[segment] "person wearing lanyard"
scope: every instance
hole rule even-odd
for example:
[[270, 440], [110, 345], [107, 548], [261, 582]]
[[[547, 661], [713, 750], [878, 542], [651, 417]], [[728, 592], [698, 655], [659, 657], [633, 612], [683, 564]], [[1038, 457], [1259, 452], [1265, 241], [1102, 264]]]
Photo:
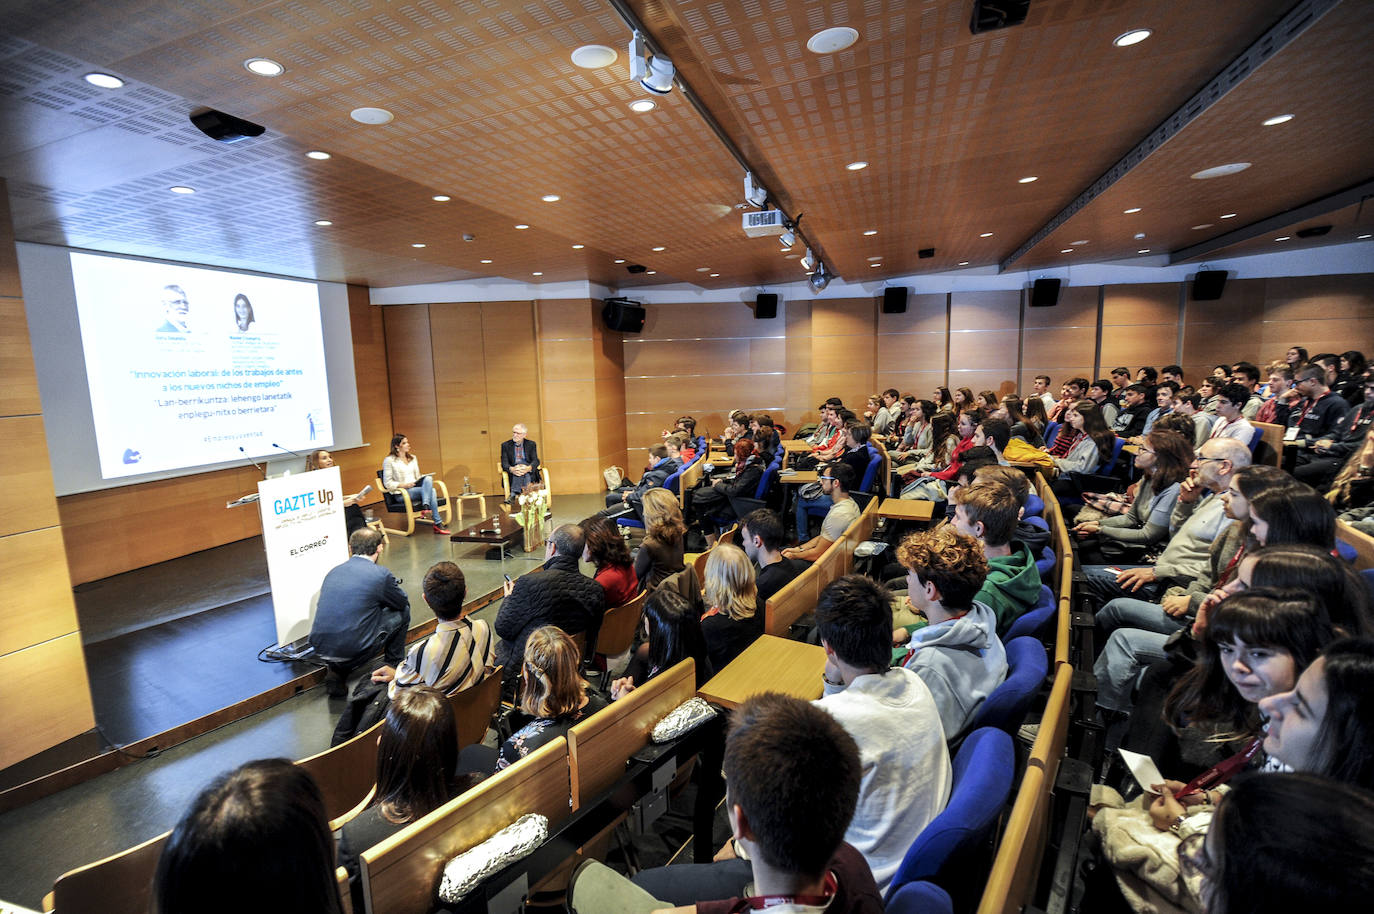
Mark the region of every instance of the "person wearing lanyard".
[[1315, 441], [1310, 450], [1299, 454], [1293, 473], [1296, 478], [1320, 489], [1328, 485], [1344, 463], [1364, 442], [1374, 421], [1374, 380], [1366, 380], [1363, 384], [1364, 399], [1361, 404], [1350, 409], [1333, 434]]
[[1300, 440], [1309, 445], [1318, 440], [1327, 438], [1336, 431], [1348, 408], [1348, 404], [1340, 397], [1332, 395], [1325, 379], [1325, 369], [1319, 365], [1313, 365], [1304, 368], [1298, 372], [1295, 386], [1303, 400], [1290, 409], [1286, 440]]
[[1218, 393], [1216, 401], [1216, 413], [1218, 417], [1211, 430], [1208, 438], [1233, 438], [1240, 441], [1248, 447], [1253, 439], [1254, 428], [1241, 413], [1250, 395], [1243, 385], [1236, 383], [1231, 383], [1223, 386]]

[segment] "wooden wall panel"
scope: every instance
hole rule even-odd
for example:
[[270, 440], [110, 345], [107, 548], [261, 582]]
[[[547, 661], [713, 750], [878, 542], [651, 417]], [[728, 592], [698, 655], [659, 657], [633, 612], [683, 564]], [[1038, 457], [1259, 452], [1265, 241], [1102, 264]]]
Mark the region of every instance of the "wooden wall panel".
[[538, 398], [542, 419], [541, 459], [548, 469], [555, 498], [558, 493], [587, 493], [602, 490], [600, 467], [608, 465], [625, 466], [625, 359], [619, 334], [604, 330], [600, 317], [600, 303], [585, 299], [534, 302], [533, 315], [538, 341]]
[[[422, 462], [422, 468], [435, 469], [453, 494], [460, 490], [466, 477], [476, 492], [495, 492], [500, 490], [500, 480], [491, 455], [490, 439], [505, 430], [489, 428], [487, 403], [488, 391], [487, 347], [483, 343], [480, 305], [469, 303], [448, 303], [429, 305], [429, 332], [434, 358], [433, 384], [440, 449], [438, 466]], [[531, 436], [538, 440], [538, 427], [532, 427]]]
[[1228, 281], [1221, 300], [1207, 302], [1196, 302], [1189, 299], [1185, 305], [1183, 348], [1179, 362], [1185, 370], [1185, 380], [1193, 385], [1209, 374], [1213, 365], [1223, 363], [1231, 364], [1242, 359], [1253, 361], [1262, 358], [1261, 345], [1266, 279]]
[[[28, 332], [5, 180], [0, 177], [0, 323], [0, 440], [0, 474], [8, 497], [0, 511], [0, 576], [7, 584], [7, 593], [0, 609], [0, 699], [5, 709], [4, 737], [0, 742], [0, 769], [8, 767], [91, 729], [95, 724], [62, 528], [58, 526], [61, 516], [55, 496]], [[126, 537], [122, 526], [112, 525], [106, 528], [107, 539], [139, 538], [137, 526]]]
[[1178, 330], [1181, 283], [1108, 286], [1103, 293], [1100, 354], [1097, 377], [1107, 377], [1112, 368], [1123, 365], [1133, 370], [1144, 365], [1161, 366], [1179, 361]]
[[59, 515], [55, 497], [42, 415], [18, 415], [0, 418], [0, 475], [7, 497], [0, 500], [0, 535], [4, 535], [59, 524]]
[[335, 462], [341, 469], [344, 493], [358, 492], [366, 484], [373, 484], [374, 490], [364, 501], [365, 505], [381, 502], [375, 474], [389, 450], [392, 424], [383, 309], [370, 304], [368, 288], [350, 284], [347, 288], [360, 425], [364, 446], [332, 452]]
[[406, 435], [423, 469], [438, 468], [442, 459], [436, 400], [434, 358], [431, 336], [429, 305], [387, 306], [383, 309], [387, 357], [387, 370], [390, 386], [393, 433]]
[[1069, 286], [1062, 289], [1057, 306], [1046, 308], [1023, 307], [1023, 323], [1020, 372], [1018, 379], [1020, 392], [1027, 393], [1033, 389], [1033, 377], [1038, 374], [1048, 374], [1051, 379], [1051, 391], [1057, 395], [1062, 382], [1069, 377], [1093, 377], [1097, 351], [1096, 346], [1101, 288], [1096, 286]]
[[5, 768], [62, 742], [95, 726], [80, 635], [71, 633], [0, 656], [0, 700], [6, 708], [5, 740], [0, 741], [0, 768]]
[[1296, 321], [1338, 319], [1356, 319], [1367, 320], [1374, 316], [1374, 274], [1272, 278], [1265, 280], [1265, 294], [1264, 317], [1265, 321]]
[[881, 376], [886, 386], [896, 387], [905, 396], [909, 394], [919, 399], [931, 399], [936, 388], [944, 385], [945, 371], [901, 371], [883, 372]]
[[956, 382], [956, 378], [968, 372], [994, 372], [1014, 379], [1018, 370], [1019, 334], [1016, 329], [997, 330], [958, 330], [951, 332], [949, 342], [949, 374], [951, 386], [963, 386], [963, 381]]
[[[32, 357], [24, 302], [17, 298], [0, 298], [0, 376], [3, 380], [0, 390], [0, 416], [36, 415], [42, 412]], [[0, 243], [0, 251], [6, 246]]]
[[[951, 331], [977, 330], [1016, 330], [1020, 325], [1020, 304], [1022, 293], [1016, 290], [997, 290], [974, 292], [953, 292], [950, 297], [950, 321], [949, 326]], [[956, 365], [951, 357], [951, 366]]]
[[[741, 302], [696, 302], [684, 304], [654, 304], [646, 307], [646, 322], [639, 339], [650, 340], [711, 338], [723, 339], [777, 336], [783, 334], [783, 322], [776, 320], [759, 320], [754, 318], [752, 305]], [[786, 306], [780, 302], [780, 309]]]
[[7, 582], [6, 607], [3, 624], [0, 628], [0, 656], [75, 631], [78, 626], [60, 527], [53, 526], [10, 535], [0, 539], [0, 578]]

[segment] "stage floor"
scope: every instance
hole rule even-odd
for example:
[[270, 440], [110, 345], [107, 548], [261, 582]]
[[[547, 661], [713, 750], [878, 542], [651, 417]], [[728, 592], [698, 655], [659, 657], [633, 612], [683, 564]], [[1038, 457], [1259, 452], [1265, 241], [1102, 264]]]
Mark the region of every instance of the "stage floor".
[[[276, 641], [260, 539], [253, 538], [82, 586], [76, 596], [98, 725], [113, 745], [123, 746], [241, 702], [313, 669], [307, 664], [260, 663], [257, 652]], [[37, 910], [57, 875], [149, 839], [172, 827], [194, 795], [216, 776], [252, 759], [270, 757], [300, 758], [325, 749], [344, 703], [316, 687], [176, 746], [0, 816], [0, 898]], [[501, 587], [502, 562], [484, 560], [484, 547], [457, 545], [427, 531], [408, 538], [392, 535], [385, 564], [397, 575], [411, 600], [412, 627], [433, 619], [420, 592], [424, 572], [435, 562], [452, 559], [464, 570], [470, 600]], [[605, 505], [602, 495], [556, 496], [554, 523], [577, 521]], [[507, 558], [506, 569], [514, 578], [543, 562], [543, 550]], [[500, 602], [479, 610], [474, 617], [494, 620]]]

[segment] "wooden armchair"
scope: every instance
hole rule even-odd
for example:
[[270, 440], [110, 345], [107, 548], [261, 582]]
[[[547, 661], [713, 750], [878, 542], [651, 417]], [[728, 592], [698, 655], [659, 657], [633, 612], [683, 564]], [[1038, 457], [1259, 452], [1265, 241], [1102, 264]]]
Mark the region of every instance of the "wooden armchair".
[[[388, 513], [404, 513], [406, 517], [406, 525], [404, 529], [390, 528], [390, 530], [404, 536], [411, 536], [415, 531], [415, 523], [420, 514], [411, 501], [407, 493], [395, 493], [386, 491], [382, 484], [383, 470], [377, 470], [378, 488], [382, 493], [385, 505]], [[452, 509], [447, 488], [444, 482], [436, 477], [433, 481], [438, 505], [443, 516], [434, 520], [443, 522], [446, 527], [452, 517]]]
[[[539, 470], [539, 482], [547, 494], [548, 500], [547, 505], [551, 509], [552, 504], [552, 493], [548, 468], [541, 466]], [[509, 474], [505, 470], [501, 470], [501, 476], [503, 493], [505, 501], [509, 501], [511, 495], [510, 480]]]

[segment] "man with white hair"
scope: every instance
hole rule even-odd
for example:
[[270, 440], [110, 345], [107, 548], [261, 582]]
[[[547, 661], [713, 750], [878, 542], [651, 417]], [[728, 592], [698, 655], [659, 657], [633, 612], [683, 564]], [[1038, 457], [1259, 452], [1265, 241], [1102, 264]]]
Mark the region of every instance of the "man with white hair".
[[535, 442], [527, 438], [527, 427], [522, 423], [518, 423], [513, 426], [511, 439], [502, 443], [500, 461], [502, 470], [508, 474], [510, 479], [510, 497], [513, 502], [524, 489], [535, 482], [538, 477], [539, 461]]

